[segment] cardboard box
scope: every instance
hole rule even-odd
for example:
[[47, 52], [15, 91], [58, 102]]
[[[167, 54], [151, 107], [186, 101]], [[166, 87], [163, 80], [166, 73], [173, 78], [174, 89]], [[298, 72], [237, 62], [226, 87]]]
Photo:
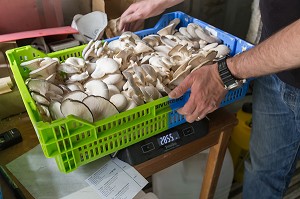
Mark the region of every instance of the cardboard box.
[[12, 92], [7, 93], [3, 94], [0, 95], [0, 120], [20, 113], [26, 112], [26, 110], [19, 91], [17, 87], [18, 86], [14, 86]]
[[13, 82], [13, 84], [12, 91], [6, 93], [0, 94], [0, 119], [1, 119], [15, 115], [26, 111], [25, 107], [18, 89], [14, 82], [13, 76], [9, 66], [8, 61], [6, 57], [5, 52], [10, 49], [16, 48], [17, 46], [16, 42], [6, 42], [4, 43], [0, 43], [0, 78], [10, 77]]
[[10, 70], [7, 58], [6, 57], [5, 52], [10, 49], [16, 48], [17, 46], [16, 42], [3, 42], [5, 43], [0, 43], [0, 78], [1, 78], [9, 76], [12, 78], [12, 72]]

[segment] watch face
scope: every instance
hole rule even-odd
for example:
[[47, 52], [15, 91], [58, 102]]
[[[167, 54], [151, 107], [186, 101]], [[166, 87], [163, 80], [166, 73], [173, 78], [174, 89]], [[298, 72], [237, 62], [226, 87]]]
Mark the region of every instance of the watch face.
[[236, 82], [230, 85], [225, 88], [227, 90], [231, 90], [241, 87], [244, 82], [240, 80], [241, 81], [234, 81]]

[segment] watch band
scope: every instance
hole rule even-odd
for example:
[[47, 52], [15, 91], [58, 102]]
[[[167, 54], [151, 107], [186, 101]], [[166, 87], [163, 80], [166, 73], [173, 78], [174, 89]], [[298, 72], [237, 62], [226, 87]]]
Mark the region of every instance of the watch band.
[[218, 61], [218, 71], [221, 79], [223, 83], [226, 90], [230, 90], [239, 87], [242, 83], [244, 81], [238, 80], [232, 75], [232, 74], [228, 68], [226, 61], [227, 58], [225, 57]]

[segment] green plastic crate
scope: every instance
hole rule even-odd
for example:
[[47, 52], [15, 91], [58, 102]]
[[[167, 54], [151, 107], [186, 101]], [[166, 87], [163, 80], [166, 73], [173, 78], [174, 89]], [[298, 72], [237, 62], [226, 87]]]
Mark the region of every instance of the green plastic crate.
[[69, 172], [74, 170], [80, 166], [145, 139], [185, 122], [185, 118], [175, 112], [176, 109], [183, 106], [190, 95], [185, 95], [179, 99], [171, 100], [167, 97], [165, 97], [127, 111], [96, 122], [92, 124], [73, 116], [53, 121], [51, 123], [43, 122], [35, 104], [24, 82], [28, 76], [28, 71], [19, 66], [22, 62], [45, 56], [56, 57], [63, 61], [69, 57], [74, 56], [80, 56], [84, 46], [74, 48], [52, 53], [47, 55], [30, 46], [26, 46], [6, 51], [15, 79], [31, 121], [35, 129], [45, 156], [55, 158], [60, 171], [65, 172]]
[[[146, 104], [142, 105], [130, 110], [93, 123], [87, 122], [79, 118], [71, 116], [50, 122], [43, 122], [35, 103], [30, 94], [24, 82], [30, 72], [20, 66], [21, 63], [30, 60], [41, 57], [54, 57], [59, 58], [61, 62], [65, 61], [68, 57], [81, 57], [81, 53], [85, 46], [85, 45], [52, 53], [46, 54], [29, 46], [22, 47], [10, 50], [6, 52], [16, 82], [20, 92], [27, 111], [38, 137], [43, 151], [46, 157], [55, 159], [60, 171], [67, 173], [76, 169], [80, 166], [134, 144], [185, 122], [185, 118], [177, 113], [176, 110], [184, 105], [189, 98], [190, 92], [188, 92], [179, 99], [171, 99], [164, 97]], [[147, 35], [156, 33], [161, 28], [162, 24], [166, 24], [176, 17], [181, 18], [183, 22], [180, 26], [186, 26], [189, 22], [204, 23], [180, 12], [175, 12], [163, 16], [162, 18], [154, 28], [136, 32], [139, 36], [143, 37]], [[220, 106], [224, 106], [244, 97], [248, 89], [249, 81], [244, 86], [227, 94]], [[233, 55], [240, 52], [236, 52], [237, 38], [234, 37], [227, 33], [217, 30], [221, 39], [230, 47]]]

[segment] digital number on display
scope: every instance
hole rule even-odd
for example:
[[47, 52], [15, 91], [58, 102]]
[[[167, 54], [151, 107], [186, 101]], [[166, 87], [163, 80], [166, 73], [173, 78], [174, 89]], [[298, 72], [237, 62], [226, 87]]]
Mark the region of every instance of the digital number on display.
[[179, 132], [173, 132], [168, 134], [167, 134], [158, 138], [158, 142], [159, 146], [162, 146], [172, 142], [179, 139], [180, 137], [178, 133]]

